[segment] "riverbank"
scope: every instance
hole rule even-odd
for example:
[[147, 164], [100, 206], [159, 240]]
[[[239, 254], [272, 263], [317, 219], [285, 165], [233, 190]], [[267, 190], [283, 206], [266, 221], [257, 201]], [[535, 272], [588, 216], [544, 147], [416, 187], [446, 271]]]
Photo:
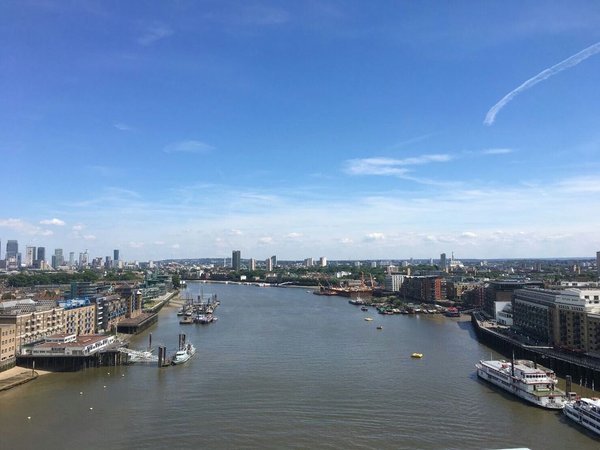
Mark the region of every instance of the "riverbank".
[[28, 369], [23, 367], [16, 366], [0, 373], [0, 391], [4, 391], [26, 383], [35, 379], [39, 376], [51, 373], [50, 371]]

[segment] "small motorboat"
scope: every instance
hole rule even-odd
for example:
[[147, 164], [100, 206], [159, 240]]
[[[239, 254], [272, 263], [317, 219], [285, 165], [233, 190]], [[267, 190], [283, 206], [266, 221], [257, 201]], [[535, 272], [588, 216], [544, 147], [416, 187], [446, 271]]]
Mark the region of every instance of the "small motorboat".
[[379, 325], [381, 326], [377, 326], [377, 328], [376, 326], [377, 330], [383, 330], [383, 326]]
[[367, 321], [371, 321], [374, 319], [370, 317], [365, 317], [364, 320]]
[[423, 354], [421, 353], [415, 352], [410, 355], [412, 356], [410, 357], [419, 359], [423, 357]]

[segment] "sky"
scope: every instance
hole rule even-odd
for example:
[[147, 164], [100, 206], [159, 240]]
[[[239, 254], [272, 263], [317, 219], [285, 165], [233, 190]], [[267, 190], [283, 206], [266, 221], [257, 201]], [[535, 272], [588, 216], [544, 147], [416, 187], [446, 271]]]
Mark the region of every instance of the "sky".
[[8, 239], [17, 239], [23, 255], [26, 245], [45, 246], [47, 255], [61, 247], [65, 254], [88, 250], [91, 257], [111, 255], [115, 248], [126, 261], [231, 256], [232, 250], [240, 250], [243, 258], [383, 259], [438, 258], [442, 251], [457, 258], [592, 257], [600, 247], [600, 4], [596, 1], [349, 1], [327, 0], [279, 1], [99, 1], [3, 0], [0, 4], [0, 163], [3, 185], [0, 191], [0, 232], [1, 258]]

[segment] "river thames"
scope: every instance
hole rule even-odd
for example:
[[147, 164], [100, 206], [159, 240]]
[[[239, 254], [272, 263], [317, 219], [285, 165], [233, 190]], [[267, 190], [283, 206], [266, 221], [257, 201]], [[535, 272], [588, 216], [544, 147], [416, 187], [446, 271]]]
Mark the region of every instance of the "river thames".
[[[216, 293], [221, 303], [216, 311], [219, 321], [209, 325], [180, 325], [175, 306], [163, 308], [157, 325], [132, 340], [131, 348], [142, 348], [148, 344], [148, 332], [152, 333], [153, 345], [164, 344], [174, 352], [179, 332], [184, 332], [197, 349], [196, 355], [184, 365], [159, 369], [153, 365], [131, 365], [41, 376], [32, 382], [0, 394], [0, 446], [4, 449], [34, 449], [264, 448], [469, 449], [527, 447], [534, 449], [599, 449], [600, 441], [558, 413], [533, 407], [477, 379], [473, 365], [480, 359], [490, 357], [491, 350], [478, 343], [469, 322], [433, 315], [411, 316], [384, 316], [350, 305], [345, 298], [315, 296], [303, 289], [189, 283], [188, 290], [192, 295]], [[411, 359], [413, 351], [424, 353], [423, 359]]]

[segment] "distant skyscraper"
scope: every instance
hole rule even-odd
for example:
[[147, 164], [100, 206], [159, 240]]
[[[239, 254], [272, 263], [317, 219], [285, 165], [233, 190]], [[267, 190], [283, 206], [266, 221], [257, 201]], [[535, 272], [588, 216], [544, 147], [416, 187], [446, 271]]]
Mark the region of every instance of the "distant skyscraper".
[[28, 268], [33, 266], [35, 261], [36, 261], [36, 247], [32, 246], [27, 246], [26, 249], [25, 264]]
[[63, 249], [55, 249], [55, 253], [54, 254], [55, 258], [53, 258], [53, 263], [54, 261], [53, 267], [56, 268], [64, 265]]
[[326, 267], [327, 265], [327, 258], [323, 256], [321, 258], [320, 256], [319, 264], [320, 262], [320, 267]]
[[37, 261], [39, 262], [44, 261], [46, 260], [45, 253], [45, 247], [38, 247], [37, 250]]
[[235, 249], [232, 253], [232, 266], [233, 270], [238, 271], [240, 270], [241, 266], [241, 251]]
[[79, 268], [84, 268], [88, 266], [89, 262], [89, 257], [87, 249], [86, 250], [86, 251], [79, 254]]
[[250, 270], [252, 271], [256, 270], [256, 259], [252, 258], [250, 260]]
[[313, 258], [306, 258], [304, 261], [304, 266], [307, 267], [312, 267], [314, 264]]
[[274, 255], [270, 257], [272, 264], [273, 267], [275, 267], [277, 266], [277, 259], [276, 255]]
[[273, 263], [272, 258], [268, 258], [265, 260], [266, 270], [268, 271], [272, 271], [273, 269]]
[[447, 269], [446, 253], [442, 253], [440, 256], [440, 268], [442, 271], [446, 271]]
[[596, 261], [598, 277], [600, 278], [600, 251], [598, 251], [596, 257]]
[[119, 251], [120, 250], [116, 249], [114, 250], [113, 251], [113, 260], [115, 261], [119, 261]]
[[69, 252], [69, 265], [70, 267], [74, 267], [75, 263], [74, 258], [74, 252]]
[[17, 258], [18, 250], [18, 241], [16, 240], [8, 240], [6, 246], [6, 250], [5, 259], [7, 260], [10, 258]]

